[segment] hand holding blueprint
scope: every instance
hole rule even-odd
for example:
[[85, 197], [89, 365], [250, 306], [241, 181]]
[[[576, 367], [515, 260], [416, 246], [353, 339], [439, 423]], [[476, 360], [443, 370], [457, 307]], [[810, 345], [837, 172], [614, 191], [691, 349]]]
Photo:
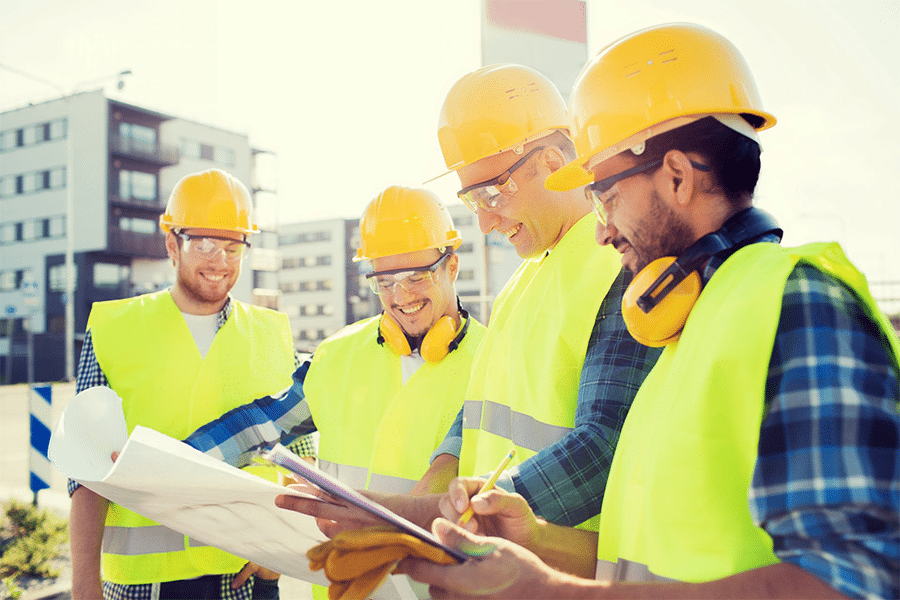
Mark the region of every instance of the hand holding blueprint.
[[[312, 517], [276, 507], [273, 501], [278, 494], [307, 495], [250, 475], [156, 431], [139, 426], [128, 436], [120, 398], [110, 388], [98, 387], [81, 392], [69, 403], [51, 438], [49, 456], [54, 465], [64, 474], [111, 501], [150, 518], [203, 544], [215, 546], [282, 574], [314, 583], [328, 585], [322, 572], [310, 572], [305, 554], [309, 548], [326, 539]], [[111, 451], [121, 452], [115, 463], [110, 458]]]

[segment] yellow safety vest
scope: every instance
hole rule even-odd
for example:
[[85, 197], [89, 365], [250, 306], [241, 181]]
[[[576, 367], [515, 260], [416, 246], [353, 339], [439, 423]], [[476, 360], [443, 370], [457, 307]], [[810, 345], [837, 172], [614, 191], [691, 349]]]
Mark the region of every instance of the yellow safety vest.
[[[219, 329], [205, 358], [201, 357], [191, 332], [167, 290], [138, 297], [94, 304], [88, 323], [97, 360], [111, 387], [121, 397], [129, 434], [137, 424], [148, 427], [182, 440], [198, 427], [253, 399], [278, 392], [290, 385], [293, 366], [293, 345], [288, 321], [285, 315], [232, 300], [233, 309], [225, 324]], [[187, 537], [111, 502], [104, 532], [102, 566], [105, 579], [114, 583], [131, 584], [172, 581], [205, 575], [238, 572], [246, 561]]]
[[580, 376], [590, 336], [600, 306], [621, 268], [619, 254], [611, 247], [599, 246], [595, 240], [596, 218], [591, 213], [579, 220], [549, 254], [537, 259], [525, 260], [494, 301], [489, 328], [476, 357], [464, 407], [463, 440], [459, 470], [460, 476], [484, 475], [491, 472], [513, 446], [517, 452], [513, 464], [518, 464], [565, 437], [574, 427]]
[[354, 488], [397, 493], [408, 493], [429, 468], [429, 457], [445, 437], [461, 407], [475, 352], [486, 328], [472, 317], [465, 336], [458, 347], [438, 363], [425, 362], [403, 385], [402, 381], [400, 355], [376, 342], [380, 317], [374, 317], [348, 326], [318, 346], [304, 383], [304, 393], [320, 437], [318, 458], [320, 468]]
[[638, 392], [621, 433], [604, 498], [598, 548], [598, 578], [631, 581], [670, 579], [688, 582], [711, 581], [778, 562], [770, 536], [754, 523], [748, 507], [748, 493], [757, 457], [759, 435], [765, 408], [765, 386], [787, 279], [798, 262], [805, 262], [839, 279], [854, 292], [867, 314], [880, 325], [886, 339], [892, 340], [895, 363], [900, 353], [900, 344], [869, 293], [864, 277], [850, 264], [837, 244], [813, 244], [796, 248], [783, 248], [775, 244], [757, 243], [739, 250], [716, 271], [690, 314], [679, 341], [668, 346]]

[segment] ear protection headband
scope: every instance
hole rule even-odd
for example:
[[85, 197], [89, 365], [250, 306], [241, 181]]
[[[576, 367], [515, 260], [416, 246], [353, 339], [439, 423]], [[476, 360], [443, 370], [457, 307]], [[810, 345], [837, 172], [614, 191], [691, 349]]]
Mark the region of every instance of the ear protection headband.
[[774, 218], [758, 208], [749, 208], [731, 217], [718, 231], [705, 235], [694, 243], [679, 257], [662, 257], [650, 263], [636, 275], [624, 294], [622, 303], [623, 315], [626, 326], [633, 337], [642, 344], [653, 347], [663, 346], [676, 341], [702, 289], [702, 284], [698, 271], [711, 257], [736, 250], [767, 234], [776, 233], [780, 239], [783, 233]]
[[[451, 352], [457, 348], [466, 334], [469, 324], [469, 316], [457, 297], [457, 304], [463, 324], [458, 332], [453, 318], [449, 316], [443, 316], [431, 327], [424, 337], [420, 345], [420, 354], [428, 362], [438, 362]], [[386, 345], [399, 355], [406, 356], [412, 352], [409, 342], [402, 328], [388, 314], [382, 313], [377, 340], [378, 344]]]

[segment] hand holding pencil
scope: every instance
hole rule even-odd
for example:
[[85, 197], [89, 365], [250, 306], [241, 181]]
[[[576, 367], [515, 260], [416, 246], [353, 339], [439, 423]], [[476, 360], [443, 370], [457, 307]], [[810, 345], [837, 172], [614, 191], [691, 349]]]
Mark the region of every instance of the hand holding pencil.
[[[482, 486], [476, 495], [485, 493], [487, 491], [493, 488], [502, 471], [507, 467], [516, 453], [515, 449], [512, 449], [505, 457], [494, 471], [490, 477]], [[470, 506], [460, 517], [457, 524], [462, 527], [471, 519], [474, 514], [473, 508]]]

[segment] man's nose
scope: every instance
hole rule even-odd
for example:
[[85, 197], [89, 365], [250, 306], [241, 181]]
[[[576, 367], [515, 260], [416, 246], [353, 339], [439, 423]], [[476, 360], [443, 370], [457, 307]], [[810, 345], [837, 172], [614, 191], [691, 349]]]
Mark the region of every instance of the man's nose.
[[598, 220], [595, 237], [598, 244], [603, 245], [609, 245], [616, 238], [618, 231], [612, 223], [608, 219], [606, 225]]
[[496, 224], [500, 221], [500, 217], [494, 214], [489, 209], [479, 209], [477, 212], [477, 216], [480, 229], [483, 234], [487, 235], [495, 229]]

